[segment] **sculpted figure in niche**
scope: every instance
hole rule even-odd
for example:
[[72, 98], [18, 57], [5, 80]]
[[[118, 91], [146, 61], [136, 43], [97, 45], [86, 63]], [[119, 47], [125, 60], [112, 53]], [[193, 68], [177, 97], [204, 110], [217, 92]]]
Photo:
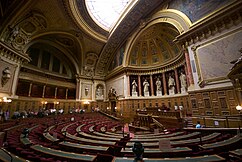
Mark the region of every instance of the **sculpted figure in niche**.
[[184, 73], [182, 71], [179, 78], [180, 78], [181, 86], [181, 88], [186, 88], [187, 86], [186, 77]]
[[100, 86], [98, 86], [96, 93], [97, 98], [98, 97], [102, 97], [103, 93], [102, 95], [102, 87]]
[[144, 88], [144, 92], [149, 92], [149, 83], [146, 78], [145, 81], [143, 83]]
[[156, 89], [157, 91], [161, 91], [161, 82], [159, 78], [157, 78], [156, 83]]
[[136, 90], [137, 84], [135, 80], [133, 80], [132, 85], [132, 92], [136, 92]]
[[175, 81], [173, 77], [172, 77], [170, 73], [169, 77], [168, 82], [169, 89], [174, 89], [175, 85]]

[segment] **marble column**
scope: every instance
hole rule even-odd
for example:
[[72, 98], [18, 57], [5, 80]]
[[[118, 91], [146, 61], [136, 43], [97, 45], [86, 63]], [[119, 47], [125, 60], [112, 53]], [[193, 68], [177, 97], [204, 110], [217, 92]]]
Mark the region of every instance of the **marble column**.
[[28, 96], [30, 97], [31, 95], [32, 87], [32, 83], [30, 83], [29, 88]]
[[174, 69], [175, 74], [175, 78], [176, 84], [177, 93], [180, 93], [180, 85], [179, 76], [177, 75], [179, 75], [177, 71], [177, 69]]
[[187, 75], [189, 87], [191, 84], [194, 84], [194, 81], [192, 73], [191, 65], [188, 51], [186, 50], [184, 50], [184, 53], [186, 62], [187, 70]]
[[164, 95], [167, 95], [167, 88], [166, 81], [165, 72], [163, 72], [162, 75], [163, 83]]
[[151, 95], [154, 96], [154, 90], [153, 79], [152, 75], [150, 75], [150, 79], [151, 91]]
[[138, 75], [138, 90], [139, 96], [142, 96], [142, 92], [141, 83], [141, 77], [142, 76]]

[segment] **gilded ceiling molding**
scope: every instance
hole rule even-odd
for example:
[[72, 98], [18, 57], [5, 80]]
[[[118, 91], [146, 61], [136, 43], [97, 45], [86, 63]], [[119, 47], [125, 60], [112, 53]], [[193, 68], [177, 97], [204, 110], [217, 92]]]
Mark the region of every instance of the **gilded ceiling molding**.
[[233, 26], [235, 26], [241, 22], [242, 17], [241, 13], [242, 7], [242, 1], [235, 1], [235, 2], [229, 5], [222, 8], [197, 22], [192, 25], [190, 29], [179, 36], [177, 37], [176, 41], [182, 45], [182, 46], [187, 47], [198, 42], [213, 36], [217, 33], [219, 33], [225, 30], [227, 30]]
[[85, 20], [80, 13], [76, 0], [68, 0], [68, 5], [69, 3], [70, 10], [72, 14], [71, 15], [74, 19], [75, 21], [78, 25], [79, 26], [89, 35], [90, 35], [95, 39], [102, 42], [107, 42], [107, 37], [92, 29], [94, 28], [90, 27], [88, 23], [87, 24]]

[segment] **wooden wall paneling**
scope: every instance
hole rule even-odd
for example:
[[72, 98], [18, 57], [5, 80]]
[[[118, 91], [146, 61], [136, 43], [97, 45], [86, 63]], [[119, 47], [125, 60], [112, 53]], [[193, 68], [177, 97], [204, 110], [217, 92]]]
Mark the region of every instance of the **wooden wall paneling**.
[[229, 100], [235, 100], [235, 95], [233, 90], [227, 90], [226, 93], [228, 97]]
[[43, 89], [43, 85], [35, 83], [33, 83], [31, 91], [31, 96], [33, 97], [37, 97], [42, 98]]
[[16, 95], [21, 96], [26, 96], [27, 98], [29, 91], [29, 87], [30, 83], [28, 82], [24, 82], [26, 81], [19, 80], [17, 87]]
[[68, 99], [75, 99], [76, 97], [76, 89], [71, 88], [73, 89], [68, 89]]
[[55, 87], [54, 87], [47, 85], [45, 88], [45, 93], [44, 97], [47, 98], [54, 98], [55, 96]]
[[66, 88], [62, 87], [58, 87], [57, 91], [57, 95], [56, 98], [59, 99], [65, 99], [66, 95]]

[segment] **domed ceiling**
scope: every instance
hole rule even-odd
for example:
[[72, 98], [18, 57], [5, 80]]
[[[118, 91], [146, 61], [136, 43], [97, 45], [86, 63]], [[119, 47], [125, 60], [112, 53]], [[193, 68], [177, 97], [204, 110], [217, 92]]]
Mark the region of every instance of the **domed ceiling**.
[[92, 18], [99, 26], [108, 31], [110, 31], [113, 26], [118, 20], [122, 14], [125, 9], [126, 7], [127, 9], [128, 4], [132, 2], [132, 0], [105, 0], [99, 1], [101, 0], [85, 0], [85, 3], [87, 7], [87, 10]]
[[173, 41], [175, 37], [179, 35], [179, 32], [171, 25], [167, 23], [160, 23], [153, 25], [145, 30], [146, 31], [143, 31], [141, 35], [137, 37], [136, 41], [132, 47], [129, 59], [129, 65], [132, 66], [144, 67], [145, 66], [153, 66], [165, 64], [171, 61], [179, 54], [180, 54], [181, 50]]

